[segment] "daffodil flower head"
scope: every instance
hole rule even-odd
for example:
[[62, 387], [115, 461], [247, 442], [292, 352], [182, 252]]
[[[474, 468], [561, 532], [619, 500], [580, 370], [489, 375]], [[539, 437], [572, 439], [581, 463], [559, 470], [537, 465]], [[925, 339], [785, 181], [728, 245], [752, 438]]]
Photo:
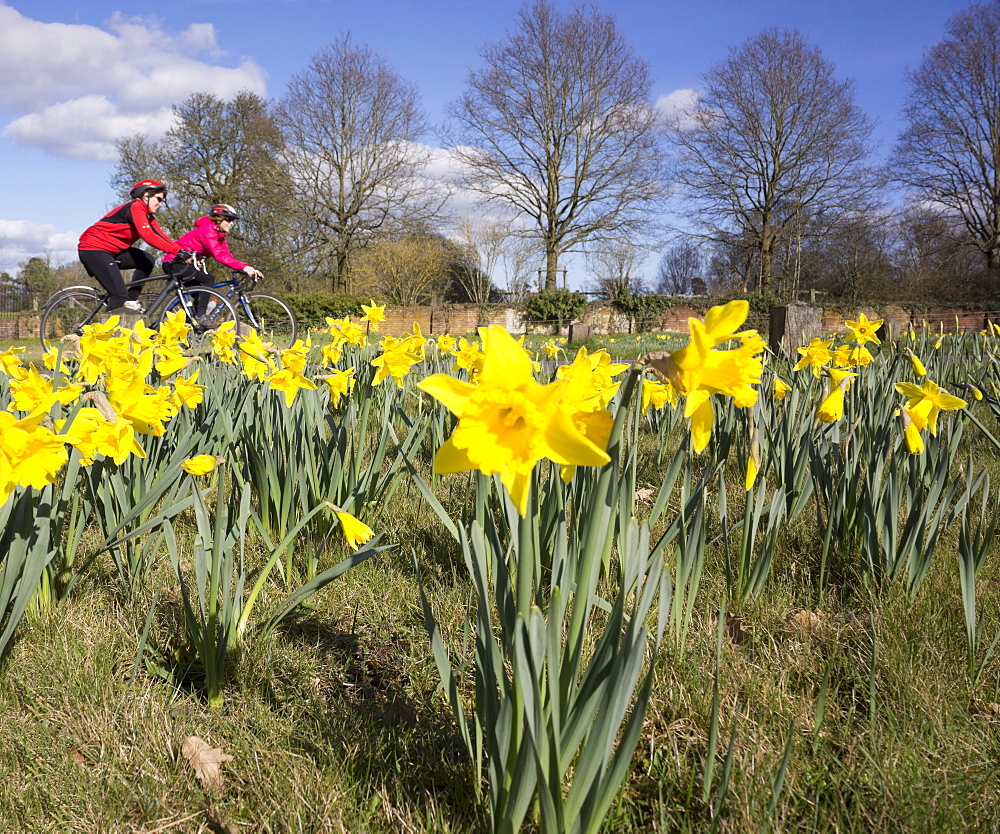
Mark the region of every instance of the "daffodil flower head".
[[918, 356], [911, 350], [907, 348], [906, 354], [910, 362], [915, 375], [918, 377], [923, 377], [927, 375], [927, 370]]
[[460, 419], [452, 435], [438, 450], [434, 463], [436, 472], [448, 473], [475, 469], [489, 475], [498, 474], [520, 513], [526, 513], [531, 472], [538, 461], [547, 458], [559, 464], [602, 466], [609, 461], [608, 455], [576, 422], [577, 410], [562, 402], [567, 383], [563, 380], [542, 386], [534, 377], [531, 358], [502, 327], [496, 325], [479, 329], [483, 342], [483, 365], [476, 384], [468, 383], [443, 374], [431, 375], [418, 384], [420, 388], [441, 402]]
[[911, 383], [901, 382], [895, 384], [896, 391], [908, 398], [904, 407], [915, 422], [924, 423], [929, 427], [932, 435], [937, 436], [937, 419], [940, 411], [957, 410], [966, 407], [967, 401], [952, 395], [932, 381], [928, 379], [919, 386]]
[[837, 422], [843, 417], [845, 393], [850, 384], [850, 380], [857, 375], [847, 371], [835, 369], [826, 369], [826, 373], [831, 381], [831, 389], [828, 395], [821, 403], [817, 411], [817, 417], [821, 422], [830, 423]]
[[376, 305], [374, 300], [370, 300], [369, 305], [360, 305], [364, 314], [360, 319], [369, 323], [372, 330], [377, 332], [379, 323], [388, 319], [384, 316], [385, 305]]
[[793, 368], [794, 372], [809, 367], [817, 378], [821, 377], [823, 368], [832, 361], [832, 353], [830, 349], [833, 344], [834, 339], [823, 340], [815, 336], [808, 345], [797, 348], [798, 352], [802, 357]]
[[183, 470], [193, 476], [200, 476], [205, 475], [213, 471], [216, 466], [218, 461], [215, 456], [208, 454], [201, 454], [194, 457], [183, 460], [181, 464]]
[[861, 312], [857, 321], [846, 321], [845, 325], [851, 332], [852, 337], [860, 347], [870, 341], [876, 344], [881, 344], [880, 340], [876, 334], [883, 324], [884, 320], [868, 320], [865, 314]]
[[340, 523], [346, 540], [349, 546], [356, 550], [360, 544], [368, 541], [374, 536], [374, 532], [365, 524], [348, 512], [336, 508], [335, 512]]

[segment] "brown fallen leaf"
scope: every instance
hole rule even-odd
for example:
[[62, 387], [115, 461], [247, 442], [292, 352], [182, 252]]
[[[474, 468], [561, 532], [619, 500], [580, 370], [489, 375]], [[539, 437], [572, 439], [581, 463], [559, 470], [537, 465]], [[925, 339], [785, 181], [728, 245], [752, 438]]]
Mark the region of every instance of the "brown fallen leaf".
[[196, 777], [205, 789], [221, 790], [223, 786], [223, 781], [221, 773], [221, 765], [225, 762], [232, 761], [233, 757], [225, 752], [220, 748], [212, 748], [204, 741], [198, 737], [192, 736], [184, 740], [181, 751], [182, 755], [194, 769]]
[[653, 488], [649, 487], [641, 487], [636, 489], [635, 498], [639, 503], [653, 505], [654, 497], [655, 492]]
[[803, 632], [808, 632], [820, 626], [823, 621], [823, 615], [819, 613], [803, 609], [793, 614], [789, 615], [786, 619], [786, 625], [794, 631]]

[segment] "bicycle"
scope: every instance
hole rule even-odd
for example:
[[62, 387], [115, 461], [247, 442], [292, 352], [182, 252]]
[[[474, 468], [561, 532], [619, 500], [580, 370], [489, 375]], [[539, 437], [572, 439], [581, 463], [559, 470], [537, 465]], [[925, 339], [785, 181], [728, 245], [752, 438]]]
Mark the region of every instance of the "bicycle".
[[[85, 326], [106, 321], [111, 315], [125, 315], [137, 319], [143, 319], [148, 326], [155, 329], [168, 314], [183, 309], [190, 330], [188, 340], [189, 346], [196, 352], [202, 351], [210, 334], [227, 322], [233, 322], [235, 334], [240, 335], [240, 318], [234, 306], [225, 296], [211, 288], [199, 286], [185, 286], [184, 282], [167, 273], [133, 281], [127, 286], [134, 289], [155, 281], [166, 281], [164, 287], [156, 297], [144, 305], [146, 309], [145, 314], [136, 314], [125, 310], [109, 312], [105, 306], [110, 293], [87, 286], [73, 286], [57, 291], [46, 302], [40, 318], [40, 338], [45, 349], [66, 335], [82, 335]], [[200, 299], [199, 295], [208, 296], [206, 307], [211, 307], [213, 314], [212, 321], [199, 321], [194, 313]]]
[[[228, 280], [215, 283], [212, 288], [227, 298], [248, 327], [256, 332], [264, 342], [270, 342], [279, 347], [291, 347], [297, 338], [297, 321], [293, 311], [287, 303], [271, 293], [255, 291], [257, 280], [239, 270], [232, 270], [232, 277]], [[214, 321], [216, 314], [210, 303], [203, 320]], [[196, 258], [195, 266], [205, 272], [204, 262]]]

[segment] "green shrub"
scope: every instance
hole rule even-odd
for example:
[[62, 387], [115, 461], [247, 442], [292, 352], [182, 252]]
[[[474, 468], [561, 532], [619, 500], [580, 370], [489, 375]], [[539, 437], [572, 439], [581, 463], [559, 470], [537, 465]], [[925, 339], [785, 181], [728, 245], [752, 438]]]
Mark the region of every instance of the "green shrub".
[[368, 298], [362, 299], [355, 296], [325, 292], [316, 292], [305, 294], [291, 294], [282, 296], [292, 309], [300, 326], [315, 326], [324, 324], [326, 318], [342, 318], [347, 315], [358, 316], [362, 314], [361, 305], [368, 302]]
[[567, 290], [557, 290], [543, 291], [530, 296], [524, 301], [524, 309], [530, 319], [539, 322], [553, 322], [562, 325], [580, 316], [587, 307], [586, 297], [579, 293]]
[[643, 332], [652, 330], [658, 323], [659, 316], [673, 306], [673, 300], [667, 296], [657, 295], [634, 295], [630, 293], [622, 293], [612, 302], [615, 309], [622, 313], [634, 318], [636, 331]]

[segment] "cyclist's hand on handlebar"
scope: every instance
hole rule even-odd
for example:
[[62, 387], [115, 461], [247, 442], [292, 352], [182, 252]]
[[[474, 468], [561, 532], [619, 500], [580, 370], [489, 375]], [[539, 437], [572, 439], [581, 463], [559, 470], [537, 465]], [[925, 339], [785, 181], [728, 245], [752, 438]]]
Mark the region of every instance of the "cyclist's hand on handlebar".
[[193, 261], [194, 255], [193, 253], [187, 250], [182, 249], [178, 251], [176, 256], [176, 260], [183, 263], [189, 263]]
[[261, 280], [263, 277], [263, 273], [256, 269], [248, 265], [241, 270], [251, 278], [257, 280]]

